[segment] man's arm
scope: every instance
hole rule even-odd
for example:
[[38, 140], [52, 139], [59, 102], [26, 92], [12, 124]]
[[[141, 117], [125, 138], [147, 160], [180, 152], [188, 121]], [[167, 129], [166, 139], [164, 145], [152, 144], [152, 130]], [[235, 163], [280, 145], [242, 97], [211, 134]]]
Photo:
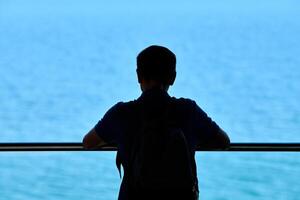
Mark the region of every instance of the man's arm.
[[106, 142], [96, 134], [95, 128], [91, 129], [84, 137], [82, 143], [83, 143], [83, 147], [86, 149], [94, 149], [98, 147], [102, 146], [106, 144]]
[[215, 127], [217, 128], [213, 128], [213, 130], [207, 136], [203, 137], [200, 143], [200, 147], [204, 148], [213, 149], [218, 149], [223, 150], [221, 149], [226, 149], [230, 148], [230, 139], [226, 133], [226, 132], [221, 129], [220, 127]]
[[199, 142], [200, 142], [199, 146], [204, 148], [223, 149], [228, 149], [230, 146], [230, 140], [228, 136], [207, 114], [194, 102], [193, 103], [193, 114], [191, 119], [192, 125], [194, 130], [199, 133]]
[[225, 131], [223, 131], [220, 127], [217, 132], [214, 135], [214, 141], [213, 139], [209, 145], [208, 143], [208, 147], [220, 149], [228, 149], [230, 146], [230, 140], [228, 136]]
[[108, 110], [100, 121], [84, 136], [83, 140], [83, 144], [84, 148], [89, 149], [95, 149], [101, 146], [108, 144], [117, 144], [119, 139], [120, 132], [122, 131], [121, 125], [120, 114], [120, 108], [123, 104], [119, 102]]

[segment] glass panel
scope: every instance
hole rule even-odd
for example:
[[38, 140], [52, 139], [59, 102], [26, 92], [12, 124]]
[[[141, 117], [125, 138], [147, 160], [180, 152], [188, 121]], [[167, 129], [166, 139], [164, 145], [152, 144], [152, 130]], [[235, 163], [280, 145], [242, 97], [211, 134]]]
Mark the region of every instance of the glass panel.
[[222, 200], [239, 199], [243, 199], [247, 200], [254, 199], [262, 200], [269, 199], [274, 199], [278, 200], [283, 199], [297, 199], [300, 189], [297, 183], [300, 177], [300, 170], [297, 166], [300, 164], [299, 159], [300, 153], [280, 153], [276, 152], [270, 153], [237, 153], [197, 153], [198, 172], [200, 189], [200, 199], [206, 199], [211, 200], [218, 199]]
[[26, 1], [1, 1], [0, 6], [0, 103], [0, 142], [31, 141], [81, 141], [82, 136], [101, 118], [107, 109], [117, 102], [137, 98], [140, 93], [135, 74], [135, 57], [141, 49], [151, 44], [166, 45], [176, 53], [178, 58], [178, 76], [176, 84], [170, 91], [172, 95], [191, 98], [197, 101], [200, 106], [228, 132], [233, 142], [266, 142], [299, 141], [300, 111], [298, 104], [300, 92], [300, 62], [299, 55], [300, 49], [299, 2], [282, 0], [276, 1], [227, 1], [223, 3], [219, 1], [200, 2], [196, 1], [183, 2], [179, 1], [152, 1], [146, 4], [132, 1], [105, 4], [98, 1], [41, 1], [30, 0]]
[[[69, 152], [49, 153], [0, 153], [0, 177], [1, 198], [6, 199], [38, 200], [38, 199], [75, 200], [87, 199], [94, 200], [110, 200], [117, 199], [120, 181], [118, 172], [115, 166], [115, 153], [109, 152], [94, 153], [90, 152], [74, 153]], [[200, 199], [213, 200], [217, 199], [230, 200], [234, 198], [239, 199], [256, 199], [260, 200], [271, 199], [275, 200], [288, 199], [297, 199], [300, 191], [299, 185], [300, 171], [299, 167], [300, 161], [298, 153], [205, 153], [201, 152], [196, 155], [198, 167], [198, 173], [200, 189]]]

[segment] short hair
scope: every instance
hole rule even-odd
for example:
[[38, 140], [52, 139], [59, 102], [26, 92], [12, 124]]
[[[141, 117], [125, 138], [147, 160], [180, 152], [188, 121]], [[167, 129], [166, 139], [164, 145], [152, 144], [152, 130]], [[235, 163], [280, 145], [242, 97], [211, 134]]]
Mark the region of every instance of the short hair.
[[153, 45], [146, 48], [139, 53], [137, 57], [137, 72], [139, 76], [147, 80], [154, 80], [164, 84], [172, 85], [174, 81], [176, 74], [176, 57], [174, 53], [167, 48], [162, 46], [154, 45]]

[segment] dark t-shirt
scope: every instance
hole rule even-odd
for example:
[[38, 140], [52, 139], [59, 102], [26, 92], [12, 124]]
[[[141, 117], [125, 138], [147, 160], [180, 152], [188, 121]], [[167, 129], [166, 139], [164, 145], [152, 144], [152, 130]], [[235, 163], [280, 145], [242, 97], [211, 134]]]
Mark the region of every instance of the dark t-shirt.
[[126, 186], [129, 155], [130, 145], [133, 137], [139, 130], [141, 123], [140, 110], [142, 107], [148, 118], [154, 118], [160, 115], [166, 106], [169, 105], [168, 102], [172, 101], [170, 112], [179, 128], [181, 128], [186, 137], [188, 143], [193, 156], [191, 166], [192, 164], [195, 175], [196, 173], [196, 165], [194, 157], [196, 148], [203, 145], [208, 146], [211, 142], [213, 145], [216, 134], [219, 134], [220, 130], [219, 126], [213, 121], [207, 115], [195, 102], [189, 99], [170, 97], [167, 92], [157, 89], [152, 89], [145, 92], [136, 100], [124, 103], [120, 102], [113, 106], [96, 125], [95, 128], [96, 133], [107, 143], [112, 143], [117, 145], [118, 149], [118, 154], [122, 162], [124, 173], [119, 195], [119, 200], [127, 200], [128, 189]]

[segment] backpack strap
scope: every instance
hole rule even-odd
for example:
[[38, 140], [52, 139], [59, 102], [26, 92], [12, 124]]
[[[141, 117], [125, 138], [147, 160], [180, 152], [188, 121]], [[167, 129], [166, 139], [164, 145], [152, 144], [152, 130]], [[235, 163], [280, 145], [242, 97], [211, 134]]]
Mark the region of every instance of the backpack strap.
[[[119, 174], [120, 178], [122, 178], [121, 168], [123, 161], [122, 163], [122, 158], [121, 158], [119, 150], [117, 150], [116, 159], [116, 164]], [[128, 103], [129, 108], [127, 109], [132, 110], [133, 110], [134, 114], [137, 115], [138, 111], [138, 103], [139, 105], [138, 101], [134, 100], [136, 101], [132, 101]], [[134, 138], [132, 139], [136, 138], [134, 137], [127, 136], [131, 139]], [[129, 141], [122, 141], [127, 143]], [[128, 151], [128, 149], [125, 150]], [[138, 118], [137, 116], [136, 118]]]
[[121, 167], [122, 161], [121, 160], [119, 151], [117, 151], [116, 158], [116, 164], [119, 174], [121, 180], [122, 177], [121, 171]]

